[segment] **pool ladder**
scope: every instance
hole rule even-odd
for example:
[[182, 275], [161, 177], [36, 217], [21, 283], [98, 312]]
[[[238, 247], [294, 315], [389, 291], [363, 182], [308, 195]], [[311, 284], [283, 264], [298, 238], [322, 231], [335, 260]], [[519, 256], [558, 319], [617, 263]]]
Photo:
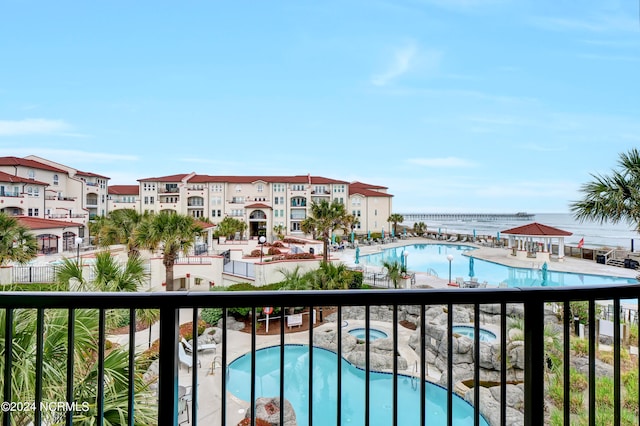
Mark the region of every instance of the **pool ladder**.
[[[419, 379], [414, 375], [412, 375], [411, 378], [411, 384], [412, 390], [416, 391], [418, 389], [418, 385]], [[414, 373], [417, 374], [418, 372], [418, 362], [416, 359], [414, 367]]]

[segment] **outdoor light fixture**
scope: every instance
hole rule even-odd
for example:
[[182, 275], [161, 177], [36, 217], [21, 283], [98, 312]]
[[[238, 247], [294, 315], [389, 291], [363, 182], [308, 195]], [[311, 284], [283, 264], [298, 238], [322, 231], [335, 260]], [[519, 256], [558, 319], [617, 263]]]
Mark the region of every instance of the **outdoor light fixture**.
[[451, 267], [452, 261], [454, 258], [454, 256], [450, 254], [447, 257], [447, 259], [449, 263], [449, 280], [448, 282], [450, 286], [452, 284], [451, 277]]
[[78, 236], [75, 239], [75, 243], [77, 250], [77, 265], [81, 264], [80, 263], [80, 245], [82, 244], [83, 240], [84, 239]]
[[266, 237], [264, 236], [260, 236], [258, 240], [259, 244], [261, 245], [260, 254], [260, 263], [262, 263], [263, 255], [263, 248], [264, 244], [266, 241]]
[[407, 259], [409, 254], [408, 253], [405, 249], [402, 254], [403, 255], [404, 263], [404, 267], [406, 273], [408, 270], [408, 266]]

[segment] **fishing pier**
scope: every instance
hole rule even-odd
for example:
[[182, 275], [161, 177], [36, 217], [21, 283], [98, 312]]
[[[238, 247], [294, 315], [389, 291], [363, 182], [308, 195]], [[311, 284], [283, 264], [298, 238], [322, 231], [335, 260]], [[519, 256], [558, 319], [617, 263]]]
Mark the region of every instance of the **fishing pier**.
[[513, 221], [531, 221], [536, 215], [523, 212], [519, 212], [517, 213], [508, 214], [500, 213], [401, 213], [405, 221], [424, 221], [428, 220], [435, 221], [448, 221], [477, 222]]

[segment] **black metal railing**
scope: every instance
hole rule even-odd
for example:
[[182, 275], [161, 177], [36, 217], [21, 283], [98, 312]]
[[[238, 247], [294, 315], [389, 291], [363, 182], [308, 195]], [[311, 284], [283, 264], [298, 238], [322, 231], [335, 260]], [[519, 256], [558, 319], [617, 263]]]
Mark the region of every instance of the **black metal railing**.
[[[384, 404], [391, 404], [391, 425], [399, 425], [398, 381], [408, 373], [399, 371], [399, 313], [408, 305], [417, 308], [415, 392], [420, 392], [420, 401], [426, 401], [427, 347], [446, 345], [443, 378], [440, 384], [447, 391], [444, 424], [451, 425], [459, 421], [453, 400], [457, 398], [454, 386], [454, 339], [460, 338], [452, 332], [456, 309], [462, 306], [473, 308], [473, 361], [469, 363], [474, 384], [465, 397], [472, 403], [472, 425], [490, 424], [482, 413], [481, 340], [480, 335], [483, 312], [491, 311], [499, 313], [499, 409], [492, 414], [490, 425], [509, 425], [514, 413], [507, 413], [507, 384], [514, 380], [507, 376], [510, 362], [523, 362], [523, 377], [518, 380], [524, 386], [522, 420], [525, 425], [547, 424], [548, 400], [546, 399], [545, 378], [549, 376], [545, 333], [547, 307], [562, 307], [560, 317], [563, 364], [561, 423], [570, 424], [573, 415], [570, 387], [571, 326], [575, 320], [568, 306], [578, 300], [588, 305], [586, 320], [588, 324], [588, 395], [585, 405], [589, 424], [596, 424], [596, 348], [598, 344], [595, 323], [601, 303], [612, 305], [612, 312], [621, 312], [621, 304], [636, 303], [640, 296], [640, 285], [606, 285], [607, 286], [549, 288], [464, 289], [428, 289], [429, 290], [277, 291], [278, 292], [56, 293], [43, 295], [37, 292], [0, 292], [0, 311], [3, 322], [3, 424], [9, 425], [17, 414], [4, 407], [18, 406], [13, 385], [16, 351], [25, 349], [14, 344], [25, 324], [14, 324], [21, 310], [35, 310], [35, 393], [33, 394], [33, 424], [41, 424], [43, 417], [43, 354], [50, 336], [46, 331], [45, 312], [63, 309], [69, 311], [68, 347], [73, 347], [75, 338], [74, 313], [81, 309], [96, 309], [99, 317], [96, 349], [95, 403], [93, 406], [98, 425], [104, 424], [105, 396], [113, 383], [106, 379], [106, 313], [113, 309], [129, 310], [130, 324], [136, 324], [136, 309], [159, 309], [159, 368], [157, 398], [149, 403], [157, 408], [157, 425], [177, 425], [179, 416], [179, 323], [182, 309], [193, 309], [189, 319], [195, 325], [200, 319], [200, 308], [221, 308], [218, 361], [225, 373], [238, 344], [231, 336], [229, 311], [240, 306], [250, 308], [250, 344], [246, 348], [253, 355], [257, 352], [260, 339], [255, 330], [258, 328], [258, 315], [264, 306], [280, 308], [281, 313], [289, 312], [288, 307], [306, 307], [308, 313], [320, 307], [335, 307], [336, 315], [331, 325], [336, 331], [337, 366], [330, 374], [337, 376], [335, 419], [329, 421], [341, 425], [347, 414], [342, 408], [346, 395], [341, 394], [343, 374], [340, 362], [343, 356], [343, 317], [347, 308], [365, 307], [358, 319], [364, 321], [367, 332], [370, 330], [374, 308], [386, 307], [392, 314], [387, 320], [392, 329], [393, 363], [388, 373], [392, 375], [392, 398]], [[190, 381], [192, 387], [190, 425], [198, 425], [200, 409], [216, 403], [215, 418], [209, 417], [204, 424], [237, 424], [237, 412], [228, 409], [227, 374], [219, 374], [219, 391], [214, 402], [211, 395], [199, 395], [198, 340], [194, 338]], [[621, 424], [621, 315], [613, 315], [613, 408], [609, 424]], [[135, 327], [129, 333], [129, 368], [125, 371], [128, 397], [123, 400], [128, 425], [133, 425], [136, 410], [141, 410], [141, 402], [135, 399]], [[362, 403], [364, 405], [364, 424], [375, 424], [372, 407], [381, 403], [372, 399], [371, 378], [373, 345], [368, 338], [364, 342], [365, 365], [361, 367], [366, 373]], [[523, 322], [523, 358], [513, 361], [506, 328], [511, 317], [520, 315]], [[438, 342], [428, 331], [434, 318], [427, 318], [427, 309], [438, 308], [437, 311], [446, 316], [447, 333]], [[285, 321], [279, 321], [279, 400], [285, 399], [284, 382]], [[82, 403], [74, 397], [74, 350], [67, 351], [67, 392], [63, 399], [68, 405]], [[245, 404], [253, 408], [257, 396], [256, 356], [250, 357], [250, 399]], [[420, 425], [433, 424], [424, 402], [414, 409]], [[307, 398], [309, 425], [327, 408], [314, 406], [312, 397]], [[310, 350], [307, 395], [314, 390], [313, 351]], [[309, 347], [316, 345], [313, 326], [303, 332], [308, 334]], [[636, 398], [630, 408], [638, 425], [639, 401]], [[66, 424], [73, 424], [74, 410], [65, 410]], [[255, 409], [250, 409], [251, 424], [255, 424]], [[279, 410], [280, 424], [283, 424], [284, 410]], [[638, 369], [638, 357], [633, 360]]]

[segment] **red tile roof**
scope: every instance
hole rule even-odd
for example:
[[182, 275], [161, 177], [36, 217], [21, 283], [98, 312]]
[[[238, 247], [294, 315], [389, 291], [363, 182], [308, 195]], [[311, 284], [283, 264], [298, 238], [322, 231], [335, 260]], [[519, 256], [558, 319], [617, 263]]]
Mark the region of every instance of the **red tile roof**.
[[139, 185], [109, 185], [108, 190], [108, 194], [119, 195], [139, 195]]
[[33, 230], [40, 229], [63, 228], [70, 227], [82, 227], [83, 224], [70, 221], [65, 221], [49, 219], [40, 218], [27, 216], [16, 216], [17, 220], [24, 226], [28, 228]]
[[[299, 183], [308, 184], [310, 179], [312, 184], [347, 184], [350, 182], [332, 179], [319, 176], [298, 175], [290, 176], [270, 176], [258, 175], [236, 176], [217, 176], [197, 174], [187, 180], [190, 183], [208, 183], [212, 182], [231, 183], [252, 183], [260, 181], [267, 183]], [[161, 177], [146, 178], [137, 180], [140, 182], [179, 182], [190, 174], [178, 174]]]
[[78, 171], [77, 170], [76, 175], [90, 177], [97, 177], [105, 179], [109, 179], [111, 178], [101, 175], [91, 172]]
[[387, 193], [378, 191], [379, 190], [385, 190], [388, 188], [382, 186], [366, 184], [361, 182], [352, 182], [349, 186], [349, 196], [356, 194], [358, 194], [369, 197], [392, 197], [392, 195]]
[[181, 182], [185, 177], [189, 175], [190, 174], [175, 174], [177, 175], [172, 175], [160, 177], [155, 177], [140, 179], [137, 180], [140, 182], [163, 182], [174, 183]]
[[501, 232], [504, 234], [520, 235], [535, 236], [556, 236], [569, 236], [574, 235], [570, 232], [566, 231], [556, 228], [535, 222], [529, 224], [518, 227], [512, 228]]
[[245, 206], [245, 208], [261, 208], [272, 209], [270, 208], [272, 207], [262, 203], [253, 203], [255, 204], [250, 204]]
[[8, 156], [10, 157], [0, 157], [0, 166], [19, 166], [50, 171], [53, 171], [59, 173], [68, 174], [66, 170], [51, 166], [50, 165], [33, 160], [16, 157]]
[[36, 185], [48, 186], [50, 184], [43, 182], [32, 179], [24, 178], [17, 176], [13, 175], [0, 171], [0, 182], [15, 183], [26, 183]]

